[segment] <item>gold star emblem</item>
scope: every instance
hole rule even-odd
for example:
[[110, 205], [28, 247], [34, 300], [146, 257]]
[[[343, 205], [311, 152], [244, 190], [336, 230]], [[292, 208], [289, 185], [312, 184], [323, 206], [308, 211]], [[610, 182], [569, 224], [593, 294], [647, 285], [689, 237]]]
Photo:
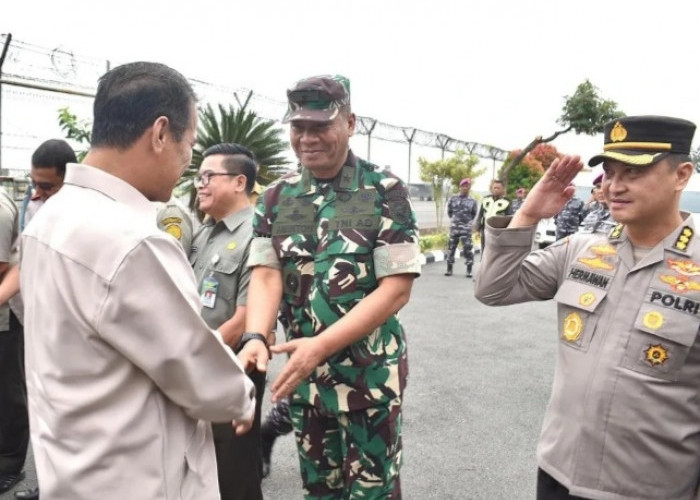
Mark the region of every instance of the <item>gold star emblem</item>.
[[652, 345], [650, 344], [648, 348], [644, 351], [645, 357], [645, 361], [649, 362], [652, 367], [664, 364], [670, 357], [666, 348], [662, 344]]

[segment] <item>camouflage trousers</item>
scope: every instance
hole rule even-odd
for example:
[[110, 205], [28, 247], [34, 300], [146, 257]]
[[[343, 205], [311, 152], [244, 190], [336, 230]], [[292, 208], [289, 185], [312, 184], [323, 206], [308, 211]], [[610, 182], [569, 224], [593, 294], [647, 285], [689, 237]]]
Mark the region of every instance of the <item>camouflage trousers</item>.
[[472, 236], [471, 232], [457, 232], [453, 233], [451, 232], [449, 236], [446, 263], [450, 264], [454, 264], [455, 260], [455, 255], [459, 242], [461, 242], [466, 265], [473, 264], [473, 258], [474, 256], [473, 251]]
[[401, 399], [397, 398], [385, 405], [335, 414], [329, 414], [298, 400], [290, 402], [290, 414], [296, 439], [305, 500], [351, 500], [356, 499], [371, 500], [388, 499], [397, 500], [401, 498], [399, 471], [402, 461], [401, 426]]

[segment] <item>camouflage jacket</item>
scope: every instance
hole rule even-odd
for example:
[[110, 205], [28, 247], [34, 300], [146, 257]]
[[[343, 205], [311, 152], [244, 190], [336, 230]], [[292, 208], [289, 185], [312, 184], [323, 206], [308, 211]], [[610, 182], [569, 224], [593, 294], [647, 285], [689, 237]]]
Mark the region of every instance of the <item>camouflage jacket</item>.
[[453, 233], [471, 233], [471, 226], [473, 221], [477, 214], [478, 209], [478, 205], [475, 199], [469, 196], [455, 195], [448, 200], [447, 209], [448, 216], [450, 217], [450, 231]]
[[572, 197], [564, 206], [560, 212], [555, 216], [557, 238], [563, 237], [577, 232], [584, 216], [584, 202], [578, 198]]
[[[405, 185], [392, 174], [375, 170], [375, 166], [350, 154], [337, 178], [327, 182], [316, 179], [304, 168], [283, 177], [268, 187], [258, 199], [254, 221], [254, 235], [248, 266], [262, 265], [281, 269], [283, 282], [283, 297], [281, 313], [285, 318], [287, 339], [316, 336], [342, 317], [365, 297], [377, 288], [379, 278], [398, 274], [420, 274], [418, 235], [415, 215]], [[297, 389], [295, 396], [323, 410], [333, 412], [361, 409], [385, 403], [402, 394], [408, 372], [404, 331], [395, 314], [365, 337], [328, 358]]]

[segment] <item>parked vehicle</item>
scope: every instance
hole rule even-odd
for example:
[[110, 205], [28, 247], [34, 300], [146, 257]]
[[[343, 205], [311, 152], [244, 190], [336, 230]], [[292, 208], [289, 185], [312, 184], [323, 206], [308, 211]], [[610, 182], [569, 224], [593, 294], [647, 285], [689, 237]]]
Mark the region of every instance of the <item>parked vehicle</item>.
[[409, 194], [411, 198], [417, 198], [421, 201], [433, 201], [433, 194], [431, 186], [427, 184], [423, 183], [411, 183], [409, 186]]

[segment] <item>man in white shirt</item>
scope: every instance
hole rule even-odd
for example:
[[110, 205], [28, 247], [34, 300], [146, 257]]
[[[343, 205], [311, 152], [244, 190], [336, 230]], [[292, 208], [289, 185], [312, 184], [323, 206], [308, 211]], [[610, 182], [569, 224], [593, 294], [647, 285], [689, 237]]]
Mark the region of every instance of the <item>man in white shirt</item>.
[[26, 363], [32, 442], [42, 496], [55, 500], [147, 498], [151, 499], [219, 499], [213, 443], [208, 421], [233, 421], [239, 433], [249, 429], [255, 402], [253, 386], [238, 362], [200, 317], [201, 305], [191, 269], [177, 241], [156, 227], [154, 201], [167, 201], [178, 178], [191, 161], [196, 127], [195, 97], [184, 76], [162, 64], [138, 62], [115, 67], [100, 79], [95, 100], [91, 148], [82, 165], [69, 164], [63, 188], [48, 201], [22, 235], [20, 274], [25, 305]]

